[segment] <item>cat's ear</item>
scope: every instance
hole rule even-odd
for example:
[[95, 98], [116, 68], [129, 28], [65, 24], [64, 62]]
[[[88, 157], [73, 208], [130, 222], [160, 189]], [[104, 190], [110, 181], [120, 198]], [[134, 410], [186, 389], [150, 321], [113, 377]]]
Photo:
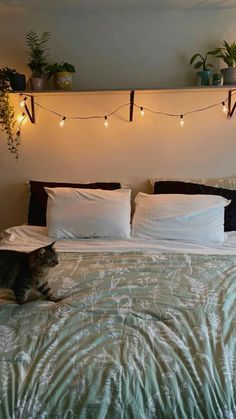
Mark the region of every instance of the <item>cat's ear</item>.
[[56, 242], [55, 240], [54, 242], [53, 242], [47, 246], [45, 247], [48, 248], [52, 248], [53, 246]]

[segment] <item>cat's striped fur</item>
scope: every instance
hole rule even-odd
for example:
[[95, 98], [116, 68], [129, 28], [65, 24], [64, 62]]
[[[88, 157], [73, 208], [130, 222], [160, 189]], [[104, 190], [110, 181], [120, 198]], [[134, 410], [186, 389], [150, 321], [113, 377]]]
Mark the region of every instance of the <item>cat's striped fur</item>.
[[[9, 288], [14, 291], [16, 299], [19, 304], [22, 304], [33, 299], [40, 298], [40, 297], [55, 302], [59, 300], [58, 298], [54, 296], [48, 283], [47, 276], [48, 270], [58, 264], [58, 258], [53, 246], [54, 242], [47, 246], [39, 248], [29, 253], [10, 250], [0, 250], [0, 288]], [[32, 294], [32, 290], [35, 290], [36, 292]]]

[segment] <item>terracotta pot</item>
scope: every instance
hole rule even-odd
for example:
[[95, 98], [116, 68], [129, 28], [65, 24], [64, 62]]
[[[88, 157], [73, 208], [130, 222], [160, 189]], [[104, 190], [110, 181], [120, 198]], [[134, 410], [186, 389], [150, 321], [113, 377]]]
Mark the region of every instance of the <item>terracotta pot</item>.
[[43, 90], [44, 86], [44, 79], [39, 77], [33, 77], [30, 79], [30, 83], [32, 90], [34, 90], [38, 91]]
[[72, 87], [72, 73], [68, 72], [56, 72], [54, 76], [54, 84], [56, 89], [71, 89]]

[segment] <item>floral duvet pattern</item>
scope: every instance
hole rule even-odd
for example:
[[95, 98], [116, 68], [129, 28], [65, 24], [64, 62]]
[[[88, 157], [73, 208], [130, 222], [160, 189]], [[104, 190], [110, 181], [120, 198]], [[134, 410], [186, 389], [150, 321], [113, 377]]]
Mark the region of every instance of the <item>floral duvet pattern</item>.
[[161, 419], [165, 418], [192, 419], [236, 419], [236, 300], [236, 256], [219, 256], [167, 253], [156, 254], [139, 252], [116, 253], [59, 253], [60, 264], [50, 272], [50, 284], [57, 294], [65, 298], [59, 303], [40, 301], [28, 303], [21, 306], [2, 298], [0, 308], [0, 419], [44, 419], [48, 418], [69, 419], [76, 418], [85, 419]]

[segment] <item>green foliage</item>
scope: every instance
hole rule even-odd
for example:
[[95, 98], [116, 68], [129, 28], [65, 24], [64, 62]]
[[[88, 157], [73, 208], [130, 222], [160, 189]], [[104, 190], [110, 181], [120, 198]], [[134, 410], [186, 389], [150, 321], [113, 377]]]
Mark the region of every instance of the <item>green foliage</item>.
[[0, 130], [6, 134], [7, 138], [7, 142], [8, 150], [14, 155], [16, 159], [19, 157], [18, 148], [20, 141], [20, 129], [15, 134], [15, 117], [14, 108], [10, 101], [8, 92], [12, 89], [10, 87], [9, 80], [6, 75], [12, 74], [13, 69], [9, 74], [9, 69], [6, 67], [0, 70]]
[[43, 32], [41, 36], [38, 35], [35, 30], [31, 30], [26, 33], [26, 43], [28, 47], [28, 53], [30, 57], [28, 64], [32, 72], [32, 77], [42, 77], [44, 73], [44, 68], [47, 64], [46, 58], [48, 49], [47, 44], [51, 36], [48, 31]]
[[11, 91], [12, 89], [10, 83], [10, 79], [13, 74], [17, 74], [17, 73], [16, 69], [13, 69], [8, 67], [4, 67], [0, 69], [0, 87], [1, 91]]
[[48, 81], [55, 73], [60, 72], [65, 72], [74, 73], [75, 71], [75, 66], [66, 62], [62, 62], [60, 63], [56, 63], [49, 65], [48, 64], [45, 68], [45, 74]]
[[222, 58], [229, 68], [230, 67], [235, 67], [236, 65], [236, 42], [231, 43], [231, 44], [224, 40], [223, 43], [223, 47], [220, 48], [220, 54], [216, 57]]
[[[207, 52], [204, 56], [199, 53], [194, 54], [191, 58], [190, 60], [190, 64], [196, 69], [198, 69], [202, 68], [203, 72], [204, 71], [208, 70], [208, 67], [214, 67], [214, 65], [207, 63], [208, 57], [209, 55], [214, 56], [219, 56], [216, 54], [219, 54], [221, 50], [221, 48], [217, 48], [217, 49]], [[195, 61], [198, 57], [200, 59], [196, 62]], [[194, 64], [194, 61], [196, 63]]]
[[18, 73], [15, 68], [3, 67], [4, 68], [0, 69], [1, 76], [6, 78], [6, 79], [10, 80], [10, 77], [15, 74], [19, 74]]

